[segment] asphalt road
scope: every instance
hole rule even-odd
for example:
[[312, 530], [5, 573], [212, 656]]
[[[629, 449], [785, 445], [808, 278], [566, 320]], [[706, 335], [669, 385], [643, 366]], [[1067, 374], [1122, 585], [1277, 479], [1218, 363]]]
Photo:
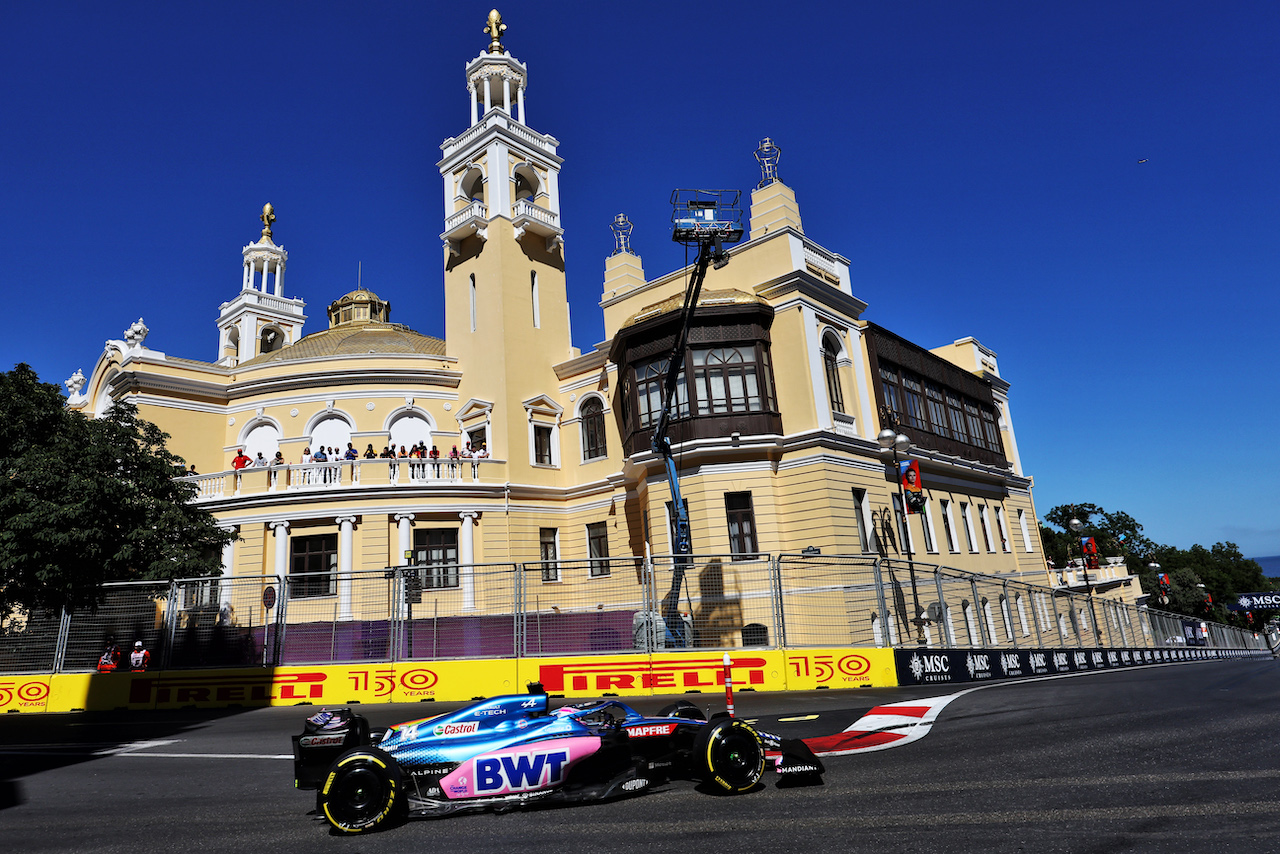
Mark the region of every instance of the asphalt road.
[[[635, 799], [597, 805], [415, 822], [383, 833], [357, 837], [334, 836], [324, 821], [308, 815], [314, 795], [293, 790], [288, 736], [299, 730], [305, 709], [287, 708], [221, 713], [7, 716], [0, 724], [0, 837], [9, 851], [24, 852], [252, 851], [369, 852], [452, 849], [469, 852], [664, 851], [794, 852], [847, 851], [926, 852], [1280, 852], [1280, 753], [1272, 743], [1280, 717], [1280, 663], [1244, 661], [1186, 664], [987, 686], [952, 700], [927, 736], [903, 747], [828, 759], [824, 786], [778, 789], [771, 774], [768, 787], [739, 797], [714, 796], [681, 781]], [[922, 688], [791, 694], [738, 694], [738, 713], [782, 734], [807, 736], [840, 731], [873, 705], [947, 693], [956, 689]], [[434, 713], [448, 706], [364, 706], [374, 726]], [[634, 702], [643, 711], [656, 711], [666, 700]], [[809, 719], [779, 723], [778, 715]]]

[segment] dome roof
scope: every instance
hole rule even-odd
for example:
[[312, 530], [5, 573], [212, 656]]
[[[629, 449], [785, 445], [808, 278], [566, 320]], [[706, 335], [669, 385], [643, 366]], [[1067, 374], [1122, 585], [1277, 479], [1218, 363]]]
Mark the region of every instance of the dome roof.
[[[768, 304], [765, 299], [736, 289], [704, 290], [699, 293], [697, 308], [709, 308], [717, 306], [735, 305]], [[636, 324], [668, 313], [680, 311], [683, 306], [685, 297], [684, 293], [679, 293], [657, 303], [647, 306], [629, 318], [621, 327], [626, 328]]]
[[351, 323], [380, 322], [390, 323], [390, 304], [363, 287], [359, 287], [331, 303], [327, 310], [330, 328]]
[[263, 354], [241, 363], [241, 367], [328, 357], [368, 354], [441, 356], [446, 352], [443, 340], [418, 333], [403, 325], [377, 322], [367, 322], [356, 324], [344, 324], [305, 336], [297, 342], [270, 353]]

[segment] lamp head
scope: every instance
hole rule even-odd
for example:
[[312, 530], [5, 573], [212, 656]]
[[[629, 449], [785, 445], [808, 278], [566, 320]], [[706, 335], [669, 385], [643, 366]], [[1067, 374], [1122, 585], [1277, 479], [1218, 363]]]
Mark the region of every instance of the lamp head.
[[885, 428], [878, 433], [877, 440], [882, 450], [888, 450], [894, 445], [897, 435], [892, 429]]
[[1078, 519], [1073, 517], [1068, 523], [1068, 527], [1074, 532], [1078, 533], [1085, 525]]

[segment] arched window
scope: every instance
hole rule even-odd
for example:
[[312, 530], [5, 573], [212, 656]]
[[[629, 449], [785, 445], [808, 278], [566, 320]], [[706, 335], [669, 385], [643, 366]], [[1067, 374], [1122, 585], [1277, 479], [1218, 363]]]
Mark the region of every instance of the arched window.
[[691, 353], [694, 367], [695, 385], [699, 415], [736, 413], [765, 411], [760, 390], [754, 354], [749, 348], [735, 347], [719, 347], [708, 349], [694, 349]]
[[831, 409], [844, 414], [845, 410], [837, 363], [840, 351], [840, 345], [834, 334], [829, 333], [823, 337], [822, 353], [828, 394]]
[[260, 354], [266, 354], [280, 350], [285, 345], [285, 340], [284, 335], [280, 328], [275, 326], [270, 326], [263, 328], [260, 337]]
[[392, 445], [396, 448], [402, 446], [410, 448], [420, 442], [424, 442], [430, 447], [432, 443], [431, 438], [432, 424], [424, 415], [413, 411], [406, 411], [394, 419], [390, 425], [389, 433]]
[[532, 200], [539, 192], [539, 181], [536, 171], [527, 165], [520, 165], [514, 171], [514, 191], [513, 200], [517, 202], [526, 199]]
[[483, 176], [479, 169], [471, 168], [464, 176], [460, 183], [460, 193], [467, 200], [485, 202], [484, 195], [485, 190]]
[[279, 449], [280, 432], [275, 424], [265, 421], [260, 421], [251, 425], [241, 441], [246, 455], [255, 460], [260, 451], [266, 460], [272, 460]]
[[531, 271], [531, 277], [530, 281], [531, 285], [532, 319], [534, 328], [540, 328], [540, 302], [537, 271]]
[[344, 452], [347, 445], [351, 440], [351, 425], [346, 419], [338, 415], [329, 415], [316, 423], [311, 430], [310, 439], [310, 446], [313, 450], [318, 447], [331, 447]]
[[583, 455], [583, 460], [593, 460], [607, 456], [607, 451], [603, 405], [599, 398], [593, 397], [584, 402], [580, 410], [581, 428]]

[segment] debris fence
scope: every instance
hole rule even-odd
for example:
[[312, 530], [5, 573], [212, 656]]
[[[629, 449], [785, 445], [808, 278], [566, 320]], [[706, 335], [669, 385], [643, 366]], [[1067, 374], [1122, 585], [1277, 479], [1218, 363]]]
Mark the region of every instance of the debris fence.
[[1016, 578], [974, 574], [936, 565], [866, 556], [779, 555], [699, 555], [475, 565], [437, 564], [388, 567], [384, 570], [106, 584], [96, 609], [67, 612], [12, 612], [0, 627], [0, 674], [92, 671], [109, 642], [118, 644], [124, 663], [136, 640], [152, 653], [151, 669], [164, 669], [580, 655], [698, 648], [909, 647], [1007, 649], [1032, 648], [1145, 648], [1193, 645], [1227, 649], [1266, 649], [1265, 640], [1250, 631], [1131, 605], [1082, 591], [1029, 584]]

